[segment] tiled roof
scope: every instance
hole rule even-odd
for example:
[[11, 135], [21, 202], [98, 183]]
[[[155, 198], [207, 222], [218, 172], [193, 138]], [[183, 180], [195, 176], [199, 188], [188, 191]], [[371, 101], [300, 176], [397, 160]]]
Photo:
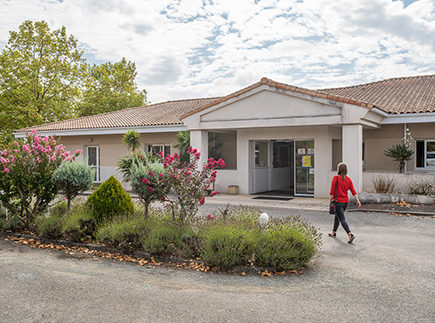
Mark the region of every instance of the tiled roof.
[[245, 88], [229, 95], [218, 99], [208, 104], [182, 116], [181, 119], [189, 116], [213, 106], [239, 96], [256, 88], [262, 85], [266, 85], [281, 89], [287, 90], [295, 92], [312, 96], [340, 102], [347, 103], [360, 106], [367, 108], [373, 108], [373, 105], [367, 103], [363, 101], [330, 93], [325, 93], [324, 91], [312, 90], [302, 88], [282, 83], [279, 83], [265, 77], [263, 77], [260, 81]]
[[411, 77], [393, 78], [376, 82], [346, 87], [315, 90], [311, 90], [276, 82], [267, 78], [263, 78], [258, 82], [227, 96], [221, 97], [171, 101], [117, 111], [53, 123], [17, 130], [16, 132], [28, 131], [34, 129], [41, 131], [69, 130], [107, 128], [171, 125], [183, 124], [181, 119], [210, 107], [237, 97], [258, 87], [264, 85], [334, 101], [342, 102], [367, 108], [377, 107], [385, 112], [393, 114], [422, 113], [435, 112], [435, 75], [427, 75]]
[[32, 129], [39, 131], [71, 130], [80, 129], [115, 128], [120, 127], [129, 127], [152, 126], [184, 124], [180, 120], [180, 116], [190, 112], [219, 99], [219, 97], [215, 98], [208, 98], [171, 101], [133, 108], [115, 111], [101, 114], [62, 121], [16, 130], [15, 132], [19, 132], [28, 131]]
[[347, 87], [318, 90], [318, 92], [330, 94], [348, 98], [359, 101], [366, 102], [373, 105], [387, 113], [396, 114], [422, 113], [435, 112], [435, 75], [426, 75], [422, 76], [393, 78], [371, 83]]

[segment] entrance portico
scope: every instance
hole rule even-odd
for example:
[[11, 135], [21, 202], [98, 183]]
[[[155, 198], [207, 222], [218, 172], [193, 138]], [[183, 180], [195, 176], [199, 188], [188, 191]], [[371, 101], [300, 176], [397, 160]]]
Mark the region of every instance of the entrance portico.
[[191, 132], [191, 145], [202, 152], [201, 163], [205, 162], [208, 157], [209, 133], [229, 132], [234, 134], [236, 150], [236, 163], [234, 169], [220, 169], [216, 187], [218, 191], [225, 192], [228, 185], [238, 184], [241, 194], [252, 194], [264, 190], [276, 189], [286, 181], [295, 195], [321, 197], [327, 197], [329, 193], [329, 184], [338, 162], [343, 161], [348, 164], [349, 174], [357, 190], [362, 190], [362, 162], [363, 128], [378, 128], [382, 118], [368, 106], [358, 102], [343, 102], [339, 97], [327, 96], [316, 92], [283, 85], [263, 78], [260, 82], [202, 108], [182, 118], [183, 122]]

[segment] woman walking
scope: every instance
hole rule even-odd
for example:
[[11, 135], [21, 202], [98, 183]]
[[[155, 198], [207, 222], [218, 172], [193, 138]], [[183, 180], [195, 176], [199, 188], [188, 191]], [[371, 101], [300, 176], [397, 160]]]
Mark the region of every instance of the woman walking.
[[354, 188], [351, 178], [347, 176], [347, 165], [344, 163], [339, 163], [337, 167], [337, 175], [333, 177], [330, 191], [329, 196], [330, 204], [334, 199], [336, 202], [336, 207], [333, 230], [328, 236], [335, 238], [336, 236], [336, 232], [340, 223], [347, 234], [349, 238], [348, 243], [352, 243], [355, 237], [351, 232], [349, 226], [346, 221], [344, 213], [347, 207], [349, 202], [348, 191], [350, 190], [351, 194], [355, 197], [358, 208], [361, 206], [357, 193]]

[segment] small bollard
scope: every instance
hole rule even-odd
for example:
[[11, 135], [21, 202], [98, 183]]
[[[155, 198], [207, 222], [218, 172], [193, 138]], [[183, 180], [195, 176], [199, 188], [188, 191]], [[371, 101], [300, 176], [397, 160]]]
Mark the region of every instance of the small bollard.
[[268, 223], [269, 219], [269, 217], [267, 213], [262, 213], [260, 216], [260, 225], [266, 225]]

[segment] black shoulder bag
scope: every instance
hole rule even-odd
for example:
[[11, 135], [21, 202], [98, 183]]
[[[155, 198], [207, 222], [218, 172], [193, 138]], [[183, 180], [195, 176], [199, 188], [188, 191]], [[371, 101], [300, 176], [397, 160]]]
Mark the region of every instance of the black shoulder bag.
[[338, 187], [338, 176], [337, 174], [336, 186], [335, 193], [333, 199], [330, 203], [329, 208], [329, 214], [336, 214], [336, 202]]

